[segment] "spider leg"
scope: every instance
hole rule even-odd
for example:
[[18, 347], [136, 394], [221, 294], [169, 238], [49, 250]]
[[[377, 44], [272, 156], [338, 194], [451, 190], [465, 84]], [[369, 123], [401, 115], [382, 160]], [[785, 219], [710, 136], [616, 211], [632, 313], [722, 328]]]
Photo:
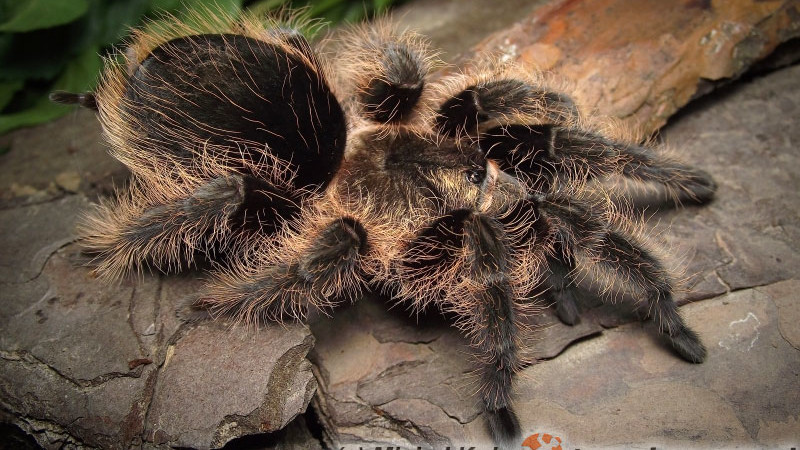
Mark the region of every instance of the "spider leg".
[[[426, 290], [433, 290], [432, 296], [439, 293], [444, 297], [444, 308], [457, 314], [459, 318], [458, 326], [468, 336], [479, 364], [477, 371], [480, 384], [480, 393], [492, 435], [497, 442], [510, 443], [520, 435], [520, 424], [511, 406], [512, 377], [521, 365], [517, 340], [519, 330], [514, 292], [510, 275], [510, 257], [502, 225], [494, 219], [465, 210], [457, 210], [441, 218], [424, 230], [409, 248], [404, 263], [403, 282], [411, 281], [412, 287], [406, 290], [419, 302], [419, 295], [426, 296]], [[437, 280], [436, 286], [431, 288], [430, 280]], [[416, 278], [427, 283], [415, 283]]]
[[621, 231], [603, 225], [604, 221], [593, 211], [573, 198], [567, 203], [554, 197], [550, 197], [538, 205], [542, 214], [554, 228], [557, 242], [565, 248], [561, 255], [557, 256], [563, 262], [567, 255], [573, 257], [580, 252], [588, 256], [589, 260], [604, 267], [626, 283], [643, 293], [650, 309], [651, 318], [657, 323], [659, 332], [665, 337], [676, 352], [687, 361], [698, 363], [703, 361], [706, 355], [706, 350], [696, 333], [687, 326], [679, 313], [673, 298], [673, 289], [668, 272], [661, 263], [649, 250]]
[[670, 197], [679, 202], [705, 203], [712, 198], [716, 189], [716, 184], [708, 173], [655, 153], [649, 148], [609, 139], [597, 133], [578, 128], [580, 113], [573, 100], [565, 94], [536, 86], [520, 79], [509, 78], [505, 79], [479, 81], [452, 95], [440, 105], [435, 118], [435, 125], [443, 134], [453, 137], [466, 136], [477, 139], [489, 158], [497, 160], [503, 169], [529, 182], [534, 191], [547, 192], [556, 181], [577, 182], [619, 174], [636, 181], [664, 186]]
[[422, 230], [411, 244], [407, 248], [401, 261], [402, 281], [400, 296], [413, 299], [415, 306], [419, 309], [424, 309], [430, 302], [439, 302], [446, 297], [449, 288], [457, 283], [462, 271], [458, 260], [464, 246], [464, 222], [471, 211], [465, 210], [456, 210], [439, 218]]
[[551, 90], [541, 88], [519, 79], [508, 78], [479, 81], [450, 96], [436, 109], [435, 126], [443, 135], [459, 138], [465, 135], [475, 139], [479, 136], [481, 126], [488, 122], [499, 121], [508, 122], [509, 118], [520, 117], [536, 117], [543, 118], [550, 123], [561, 123], [575, 121], [581, 116], [573, 100], [565, 94]]
[[408, 121], [417, 105], [425, 87], [431, 57], [427, 52], [426, 46], [420, 38], [411, 32], [399, 32], [387, 24], [373, 28], [357, 29], [351, 33], [337, 59], [339, 70], [343, 72], [342, 83], [347, 87], [364, 117], [377, 123], [390, 124]]
[[167, 193], [149, 188], [151, 184], [160, 181], [135, 179], [128, 196], [120, 196], [114, 201], [100, 204], [94, 214], [87, 216], [82, 225], [86, 252], [95, 255], [96, 272], [103, 276], [119, 277], [132, 270], [139, 271], [147, 265], [163, 271], [174, 271], [191, 264], [198, 253], [207, 254], [223, 250], [229, 245], [233, 229], [273, 231], [281, 217], [288, 217], [297, 207], [295, 203], [267, 184], [249, 176], [235, 174], [216, 177], [190, 188], [175, 186]]
[[673, 299], [671, 286], [660, 263], [646, 250], [621, 233], [613, 232], [607, 235], [599, 249], [599, 254], [602, 263], [611, 269], [623, 272], [629, 281], [636, 285], [645, 292], [653, 319], [657, 324], [660, 333], [665, 336], [675, 351], [686, 360], [695, 363], [700, 363], [705, 359], [706, 351], [697, 334], [687, 326], [678, 311], [677, 306]]
[[[208, 309], [213, 313], [228, 315], [250, 324], [257, 324], [267, 321], [279, 321], [285, 318], [302, 319], [311, 307], [328, 308], [335, 306], [336, 298], [345, 293], [355, 294], [363, 286], [363, 280], [359, 272], [361, 257], [366, 252], [367, 236], [362, 225], [356, 219], [341, 217], [326, 224], [311, 237], [288, 236], [275, 246], [258, 249], [229, 271], [224, 271], [211, 281], [206, 292], [194, 303], [194, 307]], [[303, 241], [301, 249], [297, 248], [297, 241]]]
[[547, 293], [552, 299], [556, 306], [556, 312], [560, 320], [566, 324], [571, 325], [577, 325], [580, 321], [578, 303], [576, 297], [577, 293], [572, 275], [575, 269], [575, 264], [573, 258], [569, 255], [565, 254], [560, 245], [556, 243], [553, 255], [547, 255], [547, 264], [550, 270], [547, 280], [549, 287]]
[[513, 290], [509, 274], [509, 254], [499, 222], [481, 215], [472, 215], [465, 223], [465, 245], [468, 250], [467, 282], [469, 297], [464, 300], [467, 310], [462, 312], [472, 331], [469, 336], [482, 364], [479, 370], [481, 385], [481, 394], [487, 413], [492, 434], [502, 442], [511, 442], [520, 435], [520, 426], [517, 418], [511, 407], [511, 391], [513, 374], [520, 368], [517, 339], [518, 331]]
[[63, 91], [54, 91], [49, 96], [50, 100], [56, 103], [67, 105], [77, 104], [77, 105], [96, 111], [98, 110], [97, 101], [94, 92], [74, 93]]
[[712, 199], [717, 185], [708, 173], [657, 154], [645, 147], [614, 141], [592, 132], [550, 124], [534, 125], [509, 125], [492, 128], [481, 136], [481, 145], [486, 149], [488, 158], [497, 159], [503, 169], [518, 173], [521, 178], [531, 180], [535, 190], [546, 191], [555, 181], [580, 182], [596, 178], [602, 178], [618, 174], [638, 182], [662, 185], [673, 199], [682, 202], [704, 203]]

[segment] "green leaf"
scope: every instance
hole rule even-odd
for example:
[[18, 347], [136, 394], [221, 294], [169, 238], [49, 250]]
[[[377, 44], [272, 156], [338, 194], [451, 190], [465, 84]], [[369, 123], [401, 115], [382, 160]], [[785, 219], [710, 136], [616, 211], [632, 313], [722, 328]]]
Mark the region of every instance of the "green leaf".
[[394, 0], [373, 0], [373, 6], [376, 12], [380, 13], [386, 10], [390, 6], [394, 3]]
[[187, 12], [200, 11], [221, 11], [226, 12], [232, 15], [238, 15], [245, 0], [150, 0], [150, 12], [157, 13], [165, 12], [175, 14], [179, 16], [185, 16]]
[[288, 2], [288, 0], [261, 0], [249, 5], [247, 9], [251, 12], [259, 16], [267, 15], [268, 13], [277, 9], [282, 6]]
[[141, 22], [142, 18], [148, 11], [151, 3], [147, 0], [128, 0], [122, 1], [92, 0], [92, 4], [84, 21], [87, 38], [87, 45], [97, 44], [102, 47], [111, 45], [118, 42], [127, 35], [130, 28], [135, 26]]
[[32, 107], [20, 112], [9, 114], [0, 115], [0, 136], [14, 129], [27, 126], [31, 126], [57, 118], [65, 114], [71, 110], [69, 106], [59, 105], [51, 102], [46, 98], [42, 98]]
[[221, 11], [229, 14], [235, 17], [239, 15], [244, 0], [187, 0], [183, 2], [184, 6], [184, 13], [194, 12], [213, 11], [211, 12]]
[[99, 46], [95, 45], [87, 49], [68, 64], [65, 71], [56, 81], [52, 86], [52, 90], [63, 90], [73, 92], [82, 92], [92, 90], [96, 85], [102, 66], [102, 59], [99, 54], [100, 50]]
[[29, 0], [25, 1], [3, 0], [3, 7], [0, 11], [4, 12], [0, 26], [0, 32], [24, 32], [61, 25], [71, 22], [85, 14], [89, 5], [87, 0]]
[[0, 34], [0, 80], [4, 81], [21, 80], [37, 80], [47, 82], [51, 82], [61, 74], [70, 60], [74, 58], [94, 43], [90, 32], [93, 28], [86, 14], [79, 19], [63, 25], [21, 33]]
[[[68, 64], [65, 71], [52, 86], [51, 90], [63, 90], [73, 92], [81, 92], [93, 89], [99, 72], [102, 66], [102, 60], [98, 54], [99, 48], [93, 47]], [[73, 107], [56, 104], [44, 96], [30, 108], [16, 113], [0, 115], [0, 135], [4, 134], [11, 130], [21, 127], [34, 125], [57, 118], [73, 110]]]
[[181, 0], [151, 0], [150, 3], [149, 11], [155, 13], [168, 12], [172, 12], [180, 8], [182, 4]]
[[369, 15], [371, 11], [367, 9], [367, 5], [355, 3], [350, 3], [347, 10], [342, 19], [343, 22], [350, 23], [356, 22], [360, 21]]
[[21, 81], [13, 81], [9, 82], [0, 82], [0, 111], [10, 102], [16, 92], [21, 89], [24, 83]]
[[330, 13], [331, 10], [340, 9], [343, 4], [343, 0], [317, 0], [319, 1], [309, 2], [309, 15], [317, 17], [323, 17]]

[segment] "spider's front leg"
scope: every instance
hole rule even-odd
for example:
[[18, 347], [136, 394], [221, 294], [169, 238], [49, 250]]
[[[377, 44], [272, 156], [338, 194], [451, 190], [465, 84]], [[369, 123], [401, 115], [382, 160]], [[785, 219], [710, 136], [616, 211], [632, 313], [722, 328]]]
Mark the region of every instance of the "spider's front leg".
[[520, 79], [508, 78], [478, 79], [471, 83], [464, 81], [468, 86], [457, 92], [452, 92], [443, 100], [436, 113], [434, 126], [443, 134], [451, 137], [460, 138], [466, 136], [474, 139], [478, 137], [486, 123], [509, 120], [518, 117], [536, 117], [549, 122], [556, 123], [575, 122], [580, 116], [577, 106], [570, 97], [562, 93], [540, 88]]
[[716, 184], [708, 173], [658, 154], [646, 147], [609, 139], [597, 132], [581, 129], [583, 120], [578, 109], [568, 95], [535, 86], [521, 79], [508, 78], [477, 82], [457, 92], [452, 92], [443, 100], [435, 115], [435, 124], [441, 133], [454, 137], [467, 136], [478, 141], [489, 158], [497, 160], [502, 169], [527, 181], [538, 192], [547, 192], [555, 182], [578, 183], [619, 174], [635, 181], [663, 186], [669, 197], [679, 202], [705, 203], [711, 199], [716, 189]]
[[225, 250], [243, 231], [259, 229], [270, 233], [277, 225], [280, 217], [288, 217], [297, 210], [297, 204], [271, 185], [249, 175], [229, 174], [219, 176], [188, 186], [179, 184], [167, 189], [153, 189], [152, 185], [168, 186], [168, 180], [134, 178], [129, 194], [119, 194], [116, 200], [102, 203], [94, 211], [83, 219], [81, 234], [86, 252], [95, 256], [96, 272], [101, 275], [116, 278], [149, 266], [165, 272], [175, 271], [192, 264], [198, 253], [210, 255]]
[[635, 237], [611, 226], [609, 222], [591, 208], [575, 199], [565, 199], [551, 196], [541, 201], [537, 206], [542, 216], [553, 230], [556, 242], [551, 260], [551, 267], [556, 267], [563, 278], [560, 285], [556, 285], [553, 294], [557, 303], [567, 303], [558, 307], [559, 311], [577, 311], [574, 302], [575, 281], [571, 276], [575, 270], [577, 258], [584, 257], [591, 263], [600, 265], [611, 274], [644, 295], [648, 304], [650, 317], [657, 323], [659, 331], [682, 358], [694, 363], [700, 363], [705, 359], [706, 351], [697, 334], [688, 327], [680, 315], [673, 297], [673, 289], [669, 274], [661, 262], [645, 247], [636, 241]]
[[475, 353], [478, 364], [479, 392], [493, 437], [498, 443], [511, 444], [520, 434], [519, 421], [511, 406], [512, 377], [522, 364], [518, 352], [519, 317], [520, 313], [510, 275], [511, 258], [502, 224], [492, 218], [466, 210], [459, 210], [441, 218], [424, 230], [409, 248], [404, 263], [404, 276], [412, 282], [418, 279], [424, 282], [410, 288], [416, 299], [428, 289], [432, 289], [431, 295], [440, 295], [444, 302], [444, 309], [452, 311], [459, 316], [458, 326], [468, 337]]
[[346, 294], [352, 298], [363, 288], [364, 282], [360, 269], [363, 256], [367, 247], [367, 235], [365, 229], [357, 220], [345, 216], [333, 220], [312, 231], [306, 230], [306, 235], [287, 235], [275, 245], [258, 248], [247, 254], [234, 269], [217, 275], [210, 283], [207, 289], [193, 306], [233, 317], [243, 322], [256, 324], [268, 321], [280, 321], [285, 318], [302, 319], [311, 307], [324, 309], [334, 307], [338, 298]]
[[479, 369], [482, 396], [493, 435], [498, 436], [505, 442], [510, 442], [519, 437], [520, 429], [518, 420], [511, 407], [512, 376], [519, 370], [521, 363], [517, 350], [518, 326], [514, 295], [509, 274], [509, 252], [499, 223], [491, 218], [473, 214], [465, 224], [465, 245], [468, 251], [467, 272], [466, 278], [468, 297], [463, 299], [453, 299], [458, 303], [457, 310], [461, 310], [470, 331], [470, 338], [482, 365]]
[[647, 147], [611, 140], [597, 133], [553, 124], [507, 125], [491, 128], [481, 135], [481, 144], [487, 151], [488, 156], [499, 160], [503, 168], [533, 180], [534, 189], [545, 192], [555, 182], [580, 183], [592, 179], [619, 175], [638, 182], [662, 186], [669, 198], [679, 202], [704, 203], [711, 200], [716, 190], [716, 183], [707, 172], [684, 164], [665, 156], [659, 155]]

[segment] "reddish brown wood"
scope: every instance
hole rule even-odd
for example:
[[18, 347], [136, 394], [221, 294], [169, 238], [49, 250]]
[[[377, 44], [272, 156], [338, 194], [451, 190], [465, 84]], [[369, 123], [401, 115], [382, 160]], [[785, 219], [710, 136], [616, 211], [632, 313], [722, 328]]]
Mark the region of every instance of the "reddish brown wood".
[[759, 1], [753, 0], [562, 0], [545, 3], [526, 18], [508, 29], [490, 36], [477, 46], [478, 51], [500, 52], [504, 58], [562, 75], [576, 83], [581, 103], [600, 112], [621, 118], [630, 126], [637, 127], [646, 135], [661, 127], [667, 119], [694, 96], [704, 81], [737, 78], [755, 62], [771, 53], [779, 44], [800, 35], [800, 0]]

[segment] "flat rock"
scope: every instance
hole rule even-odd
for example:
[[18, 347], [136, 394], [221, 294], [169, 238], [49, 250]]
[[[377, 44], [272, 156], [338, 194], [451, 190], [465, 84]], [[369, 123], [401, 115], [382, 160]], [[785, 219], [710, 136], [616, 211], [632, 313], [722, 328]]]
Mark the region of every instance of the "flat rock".
[[[796, 437], [798, 369], [796, 303], [791, 292], [800, 266], [798, 157], [793, 145], [799, 138], [793, 112], [800, 106], [800, 67], [792, 67], [758, 79], [728, 87], [717, 96], [696, 104], [667, 128], [662, 137], [684, 159], [709, 171], [720, 185], [716, 200], [707, 206], [653, 211], [648, 223], [654, 234], [685, 274], [680, 304], [713, 299], [683, 307], [686, 318], [701, 334], [710, 351], [708, 362], [694, 367], [677, 358], [655, 338], [652, 325], [626, 325], [588, 341], [568, 346], [576, 340], [637, 319], [629, 305], [599, 305], [587, 295], [580, 327], [562, 326], [549, 310], [536, 319], [537, 328], [528, 350], [542, 361], [520, 373], [516, 386], [516, 398], [524, 431], [558, 434], [578, 446], [667, 446], [772, 445]], [[361, 444], [409, 447], [489, 445], [487, 431], [476, 400], [469, 395], [476, 390], [466, 340], [445, 325], [452, 319], [432, 313], [413, 318], [389, 301], [369, 297], [311, 325], [318, 342], [312, 355], [321, 381], [315, 404], [329, 442], [355, 449]], [[759, 367], [770, 367], [762, 381]], [[766, 407], [770, 418], [760, 416]]]
[[517, 406], [528, 433], [543, 432], [560, 436], [572, 447], [581, 448], [604, 446], [628, 448], [747, 447], [795, 447], [800, 435], [797, 406], [800, 401], [800, 351], [782, 335], [780, 323], [786, 301], [793, 297], [789, 291], [800, 287], [799, 280], [788, 280], [767, 286], [742, 290], [684, 307], [683, 312], [691, 326], [701, 334], [709, 350], [708, 360], [700, 365], [692, 365], [677, 359], [663, 346], [645, 337], [640, 325], [628, 325], [606, 332], [599, 338], [579, 343], [557, 359], [531, 367], [522, 374], [527, 382], [520, 383]]
[[204, 448], [219, 447], [236, 437], [279, 430], [305, 411], [317, 385], [306, 356], [314, 341], [304, 325], [270, 326], [256, 332], [232, 328], [224, 324], [180, 325], [174, 313], [178, 302], [201, 287], [196, 274], [164, 278], [150, 275], [114, 284], [94, 278], [73, 236], [76, 216], [90, 204], [83, 195], [63, 195], [44, 203], [26, 203], [0, 211], [0, 226], [6, 249], [0, 256], [0, 302], [0, 401], [2, 420], [17, 425], [45, 448], [81, 447], [120, 448], [145, 445]]
[[256, 432], [267, 432], [282, 429], [300, 412], [305, 411], [317, 386], [309, 364], [305, 357], [314, 342], [304, 326], [272, 326], [257, 330], [248, 330], [216, 322], [202, 324], [186, 332], [177, 343], [167, 348], [166, 358], [161, 369], [146, 422], [145, 440], [158, 444], [183, 447], [218, 448], [234, 438]]
[[0, 208], [44, 202], [60, 198], [72, 193], [84, 193], [93, 198], [97, 193], [108, 194], [113, 191], [115, 181], [118, 186], [127, 180], [128, 172], [120, 162], [109, 157], [101, 133], [100, 125], [92, 111], [77, 108], [74, 112], [59, 120], [31, 128], [21, 129], [0, 138], [0, 145], [12, 149], [0, 157]]
[[[403, 307], [372, 296], [310, 324], [317, 342], [307, 361], [313, 340], [305, 325], [268, 327], [258, 332], [231, 328], [223, 323], [182, 326], [173, 314], [179, 301], [199, 288], [198, 274], [165, 277], [151, 275], [111, 285], [91, 277], [72, 233], [77, 215], [96, 197], [123, 185], [128, 172], [106, 154], [95, 118], [85, 110], [52, 123], [2, 137], [9, 151], [0, 156], [0, 232], [5, 246], [0, 258], [0, 420], [14, 424], [46, 448], [102, 447], [107, 448], [219, 447], [236, 438], [285, 428], [257, 445], [272, 448], [320, 448], [300, 415], [312, 399], [327, 444], [442, 445], [482, 445], [489, 440], [476, 398], [467, 342], [435, 311], [410, 318]], [[652, 339], [652, 327], [629, 323], [637, 318], [626, 305], [601, 306], [587, 293], [579, 327], [562, 326], [549, 309], [538, 318], [529, 353], [542, 361], [526, 369], [516, 383], [517, 406], [526, 432], [547, 432], [584, 446], [796, 445], [800, 335], [794, 298], [800, 264], [800, 209], [796, 123], [800, 70], [797, 66], [748, 83], [726, 88], [712, 101], [695, 104], [662, 134], [680, 157], [711, 172], [720, 185], [717, 201], [706, 207], [653, 211], [649, 226], [686, 274], [680, 303], [691, 303], [683, 311], [711, 349], [709, 361], [699, 367], [685, 364]], [[498, 6], [487, 0], [472, 0], [476, 11], [493, 6], [491, 20], [459, 1], [422, 1], [407, 5], [404, 24], [418, 25], [448, 52], [448, 61], [468, 59], [474, 44], [573, 78], [587, 106], [622, 117], [644, 131], [651, 131], [701, 89], [705, 80], [736, 77], [757, 58], [798, 33], [796, 1], [734, 2], [685, 1], [673, 12], [654, 1], [644, 2], [659, 13], [620, 8], [620, 1], [594, 2], [595, 12], [574, 1], [510, 1]], [[608, 23], [613, 14], [623, 14], [622, 29], [592, 36], [582, 31], [594, 23]], [[484, 36], [499, 27], [506, 30], [489, 38]], [[641, 40], [630, 36], [644, 29]]]

